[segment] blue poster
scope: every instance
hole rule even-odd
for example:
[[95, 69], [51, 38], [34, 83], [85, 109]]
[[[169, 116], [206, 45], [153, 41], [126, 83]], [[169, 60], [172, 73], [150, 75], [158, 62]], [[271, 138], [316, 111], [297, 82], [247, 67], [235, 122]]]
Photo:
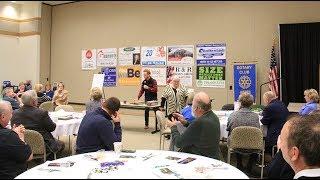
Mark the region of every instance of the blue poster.
[[242, 92], [246, 91], [250, 92], [253, 96], [255, 102], [256, 96], [256, 64], [236, 64], [238, 65], [234, 65], [234, 97], [235, 101], [237, 101], [239, 96]]
[[105, 75], [104, 77], [104, 81], [103, 86], [106, 87], [115, 87], [116, 85], [116, 76], [117, 78], [116, 72], [116, 68], [114, 67], [103, 67], [102, 69], [101, 67], [101, 72]]

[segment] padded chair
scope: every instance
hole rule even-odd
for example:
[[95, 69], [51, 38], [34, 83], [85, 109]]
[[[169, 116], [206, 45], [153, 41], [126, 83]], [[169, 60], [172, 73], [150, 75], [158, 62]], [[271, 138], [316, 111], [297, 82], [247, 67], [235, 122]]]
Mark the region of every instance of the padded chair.
[[46, 101], [48, 102], [44, 102], [40, 104], [39, 108], [47, 111], [50, 112], [54, 111], [54, 106], [52, 102], [50, 101]]
[[166, 127], [166, 120], [165, 116], [163, 112], [158, 110], [157, 112], [156, 110], [156, 117], [159, 123], [160, 127], [160, 141], [159, 148], [160, 150], [164, 149], [164, 143], [166, 134], [167, 135], [171, 135], [171, 129]]
[[70, 105], [60, 105], [56, 107], [55, 110], [56, 111], [60, 111], [58, 110], [62, 109], [67, 112], [74, 112], [74, 108]]
[[261, 165], [261, 180], [263, 177], [264, 157], [264, 147], [263, 134], [261, 130], [259, 128], [246, 126], [241, 126], [234, 129], [233, 129], [229, 138], [227, 162], [230, 164], [230, 161], [231, 153], [235, 152], [243, 154], [250, 154], [254, 153], [258, 154], [262, 156]]
[[221, 110], [234, 110], [234, 104], [226, 104], [222, 106]]
[[46, 162], [46, 148], [44, 140], [42, 136], [39, 132], [32, 130], [26, 129], [25, 134], [25, 140], [27, 144], [31, 147], [33, 155], [33, 159], [42, 159], [43, 157], [43, 161]]

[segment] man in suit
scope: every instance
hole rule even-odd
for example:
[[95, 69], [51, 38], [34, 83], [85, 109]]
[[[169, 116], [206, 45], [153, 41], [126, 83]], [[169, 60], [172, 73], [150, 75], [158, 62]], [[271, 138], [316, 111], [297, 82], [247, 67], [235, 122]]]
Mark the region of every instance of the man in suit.
[[[203, 92], [198, 92], [194, 97], [192, 105], [192, 112], [196, 118], [190, 125], [181, 114], [173, 113], [174, 118], [172, 118], [172, 121], [167, 120], [167, 126], [171, 128], [172, 136], [172, 141], [177, 148], [181, 148], [180, 151], [204, 156], [216, 159], [220, 159], [220, 150], [219, 146], [220, 136], [220, 125], [219, 118], [212, 112], [211, 107], [211, 102], [210, 98], [207, 94]], [[187, 126], [187, 128], [181, 135], [178, 131], [177, 126], [178, 121]]]
[[314, 114], [307, 116], [296, 116], [289, 119], [285, 124], [281, 132], [279, 140], [279, 144], [282, 151], [285, 161], [291, 166], [295, 173], [294, 179], [320, 179], [320, 122], [320, 114]]
[[18, 126], [15, 126], [11, 129], [7, 129], [8, 124], [12, 116], [12, 108], [9, 102], [5, 101], [0, 101], [0, 168], [0, 179], [12, 179], [27, 170], [27, 161], [32, 160], [33, 156], [30, 146], [25, 143], [24, 133], [25, 129], [22, 125]]
[[267, 125], [268, 131], [267, 130], [267, 135], [265, 139], [265, 152], [271, 154], [272, 150], [272, 147], [277, 144], [277, 140], [281, 130], [289, 114], [289, 112], [286, 106], [283, 102], [278, 100], [276, 96], [272, 91], [267, 91], [263, 96], [264, 101], [267, 105], [263, 111], [262, 113], [263, 119], [262, 117], [261, 122], [263, 125]]
[[[38, 101], [37, 100], [37, 95], [35, 91], [33, 90], [28, 90], [23, 94], [21, 98], [24, 105], [19, 109], [14, 112], [13, 115], [11, 122], [11, 126], [17, 125], [15, 126], [17, 126], [21, 124], [27, 129], [34, 130], [40, 133], [43, 137], [46, 144], [47, 149], [47, 153], [53, 152], [57, 153], [63, 150], [65, 145], [62, 141], [57, 140], [53, 137], [51, 133], [55, 130], [56, 126], [56, 125], [51, 119], [48, 114], [48, 112], [37, 108]], [[52, 154], [49, 158], [50, 159], [52, 158]]]

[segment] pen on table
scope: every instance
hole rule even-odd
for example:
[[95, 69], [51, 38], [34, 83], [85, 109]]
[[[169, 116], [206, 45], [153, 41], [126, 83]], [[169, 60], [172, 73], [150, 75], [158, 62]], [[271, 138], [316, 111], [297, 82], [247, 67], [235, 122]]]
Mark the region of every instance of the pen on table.
[[154, 168], [167, 167], [171, 165], [161, 165], [159, 166], [155, 166]]

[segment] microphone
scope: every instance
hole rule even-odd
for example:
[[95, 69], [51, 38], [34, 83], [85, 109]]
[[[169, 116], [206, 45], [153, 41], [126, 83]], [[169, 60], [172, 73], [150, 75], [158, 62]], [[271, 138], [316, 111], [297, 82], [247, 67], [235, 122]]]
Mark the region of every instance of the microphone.
[[280, 80], [282, 80], [286, 78], [284, 77], [280, 77], [275, 79], [274, 79], [270, 81], [263, 83], [260, 85], [260, 104], [261, 106], [261, 102], [262, 94], [261, 96], [262, 91], [261, 87], [266, 84], [268, 84], [275, 81]]

